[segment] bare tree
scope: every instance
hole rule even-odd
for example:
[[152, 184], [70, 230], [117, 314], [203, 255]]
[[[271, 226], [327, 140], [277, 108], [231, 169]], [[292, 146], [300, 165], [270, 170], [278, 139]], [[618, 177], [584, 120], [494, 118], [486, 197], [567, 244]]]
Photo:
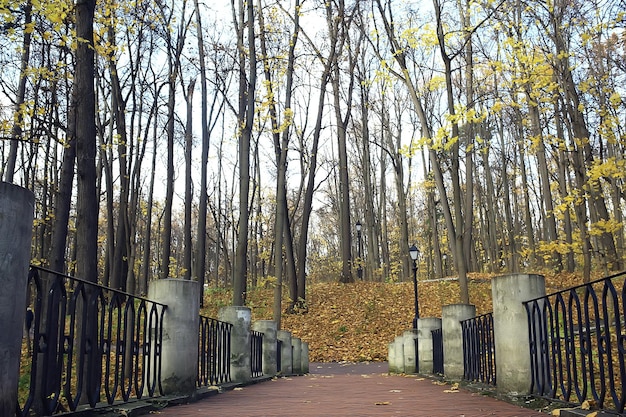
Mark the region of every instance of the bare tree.
[[239, 64], [239, 98], [237, 116], [238, 120], [239, 160], [239, 217], [233, 281], [233, 305], [240, 306], [245, 304], [245, 297], [247, 289], [247, 260], [249, 216], [250, 168], [250, 147], [255, 111], [256, 77], [257, 60], [256, 55], [254, 6], [252, 1], [239, 0], [237, 10], [233, 0], [233, 23], [236, 29]]

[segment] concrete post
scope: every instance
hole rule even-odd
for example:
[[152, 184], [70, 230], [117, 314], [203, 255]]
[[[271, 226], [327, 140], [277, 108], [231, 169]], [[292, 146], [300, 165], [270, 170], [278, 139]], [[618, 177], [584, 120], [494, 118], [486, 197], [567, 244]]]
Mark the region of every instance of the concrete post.
[[229, 306], [220, 308], [218, 315], [219, 320], [232, 324], [231, 341], [231, 351], [230, 364], [231, 378], [232, 382], [246, 382], [251, 380], [251, 311], [248, 307], [240, 306]]
[[163, 337], [161, 353], [161, 380], [164, 394], [190, 394], [195, 391], [198, 368], [199, 307], [200, 287], [197, 281], [178, 279], [158, 279], [150, 282], [148, 290], [148, 298], [168, 306], [163, 318]]
[[302, 344], [302, 349], [301, 366], [301, 370], [303, 374], [308, 374], [310, 370], [309, 367], [309, 346], [308, 342], [303, 341]]
[[403, 336], [396, 336], [393, 342], [389, 344], [389, 373], [396, 373], [400, 374], [405, 372], [404, 363], [404, 340]]
[[290, 332], [282, 330], [277, 331], [277, 339], [282, 341], [281, 356], [281, 375], [291, 375], [293, 372], [293, 365], [292, 342], [292, 337]]
[[[395, 353], [394, 344], [395, 343], [392, 342], [388, 343], [388, 348], [387, 361], [389, 365], [390, 368], [391, 366], [391, 364], [395, 362]], [[388, 371], [391, 373], [391, 370]]]
[[460, 321], [472, 318], [476, 316], [476, 310], [475, 305], [457, 304], [447, 305], [442, 307], [442, 332], [444, 344], [444, 374], [447, 379], [456, 380], [462, 379], [464, 374], [463, 347], [463, 336]]
[[266, 376], [274, 376], [277, 372], [277, 323], [272, 320], [261, 320], [256, 322], [252, 326], [253, 330], [260, 332], [264, 334], [263, 342], [262, 365], [263, 374]]
[[302, 343], [300, 338], [292, 337], [293, 355], [292, 363], [293, 368], [292, 370], [293, 374], [298, 375], [302, 375], [302, 366], [301, 362], [302, 358]]
[[418, 321], [417, 335], [418, 345], [418, 368], [419, 373], [426, 374], [432, 373], [433, 367], [433, 344], [432, 331], [436, 329], [441, 329], [442, 321], [440, 318], [420, 318]]
[[496, 368], [497, 390], [504, 393], [529, 394], [531, 380], [530, 348], [529, 343], [527, 314], [522, 302], [546, 295], [544, 277], [540, 275], [513, 274], [494, 278], [492, 282], [492, 288]]
[[419, 369], [417, 368], [416, 345], [417, 332], [415, 329], [411, 329], [404, 332], [402, 336], [403, 340], [403, 351], [404, 373], [411, 374], [418, 373]]
[[34, 194], [28, 190], [2, 181], [0, 185], [0, 289], [0, 330], [0, 398], [0, 416], [7, 416], [14, 415], [18, 401], [18, 389], [19, 371], [26, 306], [26, 299], [34, 210]]

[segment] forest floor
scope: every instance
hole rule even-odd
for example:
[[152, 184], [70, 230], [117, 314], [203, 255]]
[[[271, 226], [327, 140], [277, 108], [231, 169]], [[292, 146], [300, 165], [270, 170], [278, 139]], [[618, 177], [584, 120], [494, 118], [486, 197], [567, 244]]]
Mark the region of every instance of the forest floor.
[[[412, 282], [392, 283], [360, 282], [349, 284], [330, 282], [310, 283], [306, 290], [308, 311], [295, 314], [283, 313], [281, 329], [290, 331], [293, 335], [309, 343], [309, 357], [311, 362], [349, 361], [355, 362], [387, 360], [388, 343], [411, 327], [414, 311], [414, 295]], [[441, 317], [442, 305], [460, 303], [458, 281], [448, 279], [435, 281], [418, 281], [418, 288], [420, 317]], [[475, 305], [477, 315], [491, 312], [491, 275], [481, 274], [470, 274], [469, 284], [470, 302]], [[246, 304], [251, 309], [252, 321], [272, 319], [273, 301], [273, 288], [259, 288], [249, 291]], [[230, 305], [233, 295], [228, 289], [208, 287], [205, 292], [205, 302], [202, 314], [217, 319], [219, 307]], [[574, 274], [562, 274], [555, 275], [544, 274], [546, 280], [547, 294], [582, 283], [582, 278]], [[283, 298], [283, 310], [290, 304], [285, 294]]]

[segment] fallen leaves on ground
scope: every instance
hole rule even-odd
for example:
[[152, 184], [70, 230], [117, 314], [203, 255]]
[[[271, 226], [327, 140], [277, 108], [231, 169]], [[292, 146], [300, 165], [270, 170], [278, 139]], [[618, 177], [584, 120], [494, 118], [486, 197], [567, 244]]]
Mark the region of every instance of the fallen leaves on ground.
[[[306, 304], [309, 312], [294, 314], [283, 314], [281, 327], [309, 344], [309, 362], [322, 362], [341, 361], [354, 362], [383, 361], [387, 360], [388, 345], [394, 338], [410, 328], [414, 314], [414, 295], [412, 282], [392, 283], [364, 282], [345, 284], [334, 282], [308, 284]], [[418, 281], [420, 317], [441, 317], [442, 306], [460, 302], [458, 281]], [[470, 300], [476, 307], [477, 315], [492, 311], [491, 296], [491, 278], [495, 275], [481, 274], [470, 274], [469, 284]], [[253, 321], [273, 318], [273, 288], [253, 288], [247, 294], [246, 305], [251, 309]], [[232, 292], [228, 289], [210, 288], [206, 293], [202, 315], [217, 318], [219, 307], [230, 305]], [[564, 288], [583, 282], [576, 274], [560, 274], [546, 277], [546, 286], [550, 290]], [[286, 292], [283, 298], [283, 310], [290, 304]]]
[[459, 384], [457, 383], [453, 383], [450, 388], [443, 391], [445, 393], [454, 393], [459, 392]]

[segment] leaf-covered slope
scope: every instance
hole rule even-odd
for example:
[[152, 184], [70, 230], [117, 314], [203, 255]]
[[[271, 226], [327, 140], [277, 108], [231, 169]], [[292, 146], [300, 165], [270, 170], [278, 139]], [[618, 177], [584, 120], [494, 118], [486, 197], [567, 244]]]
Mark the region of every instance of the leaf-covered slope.
[[[386, 361], [388, 343], [404, 331], [410, 328], [414, 314], [413, 283], [382, 283], [360, 282], [352, 284], [324, 283], [311, 284], [307, 289], [307, 300], [308, 312], [303, 314], [284, 314], [282, 318], [282, 329], [291, 331], [293, 335], [309, 343], [310, 361]], [[459, 287], [455, 281], [422, 282], [418, 285], [420, 317], [441, 317], [442, 305], [459, 303]], [[491, 311], [491, 285], [489, 276], [472, 275], [469, 286], [471, 302], [476, 305], [477, 315]], [[252, 309], [252, 320], [272, 319], [272, 289], [258, 289], [248, 292], [247, 305]], [[205, 297], [205, 314], [216, 318], [219, 307], [229, 304], [231, 291], [221, 290], [212, 290]], [[572, 275], [546, 278], [548, 293], [581, 281]], [[288, 306], [285, 300], [283, 306]]]

